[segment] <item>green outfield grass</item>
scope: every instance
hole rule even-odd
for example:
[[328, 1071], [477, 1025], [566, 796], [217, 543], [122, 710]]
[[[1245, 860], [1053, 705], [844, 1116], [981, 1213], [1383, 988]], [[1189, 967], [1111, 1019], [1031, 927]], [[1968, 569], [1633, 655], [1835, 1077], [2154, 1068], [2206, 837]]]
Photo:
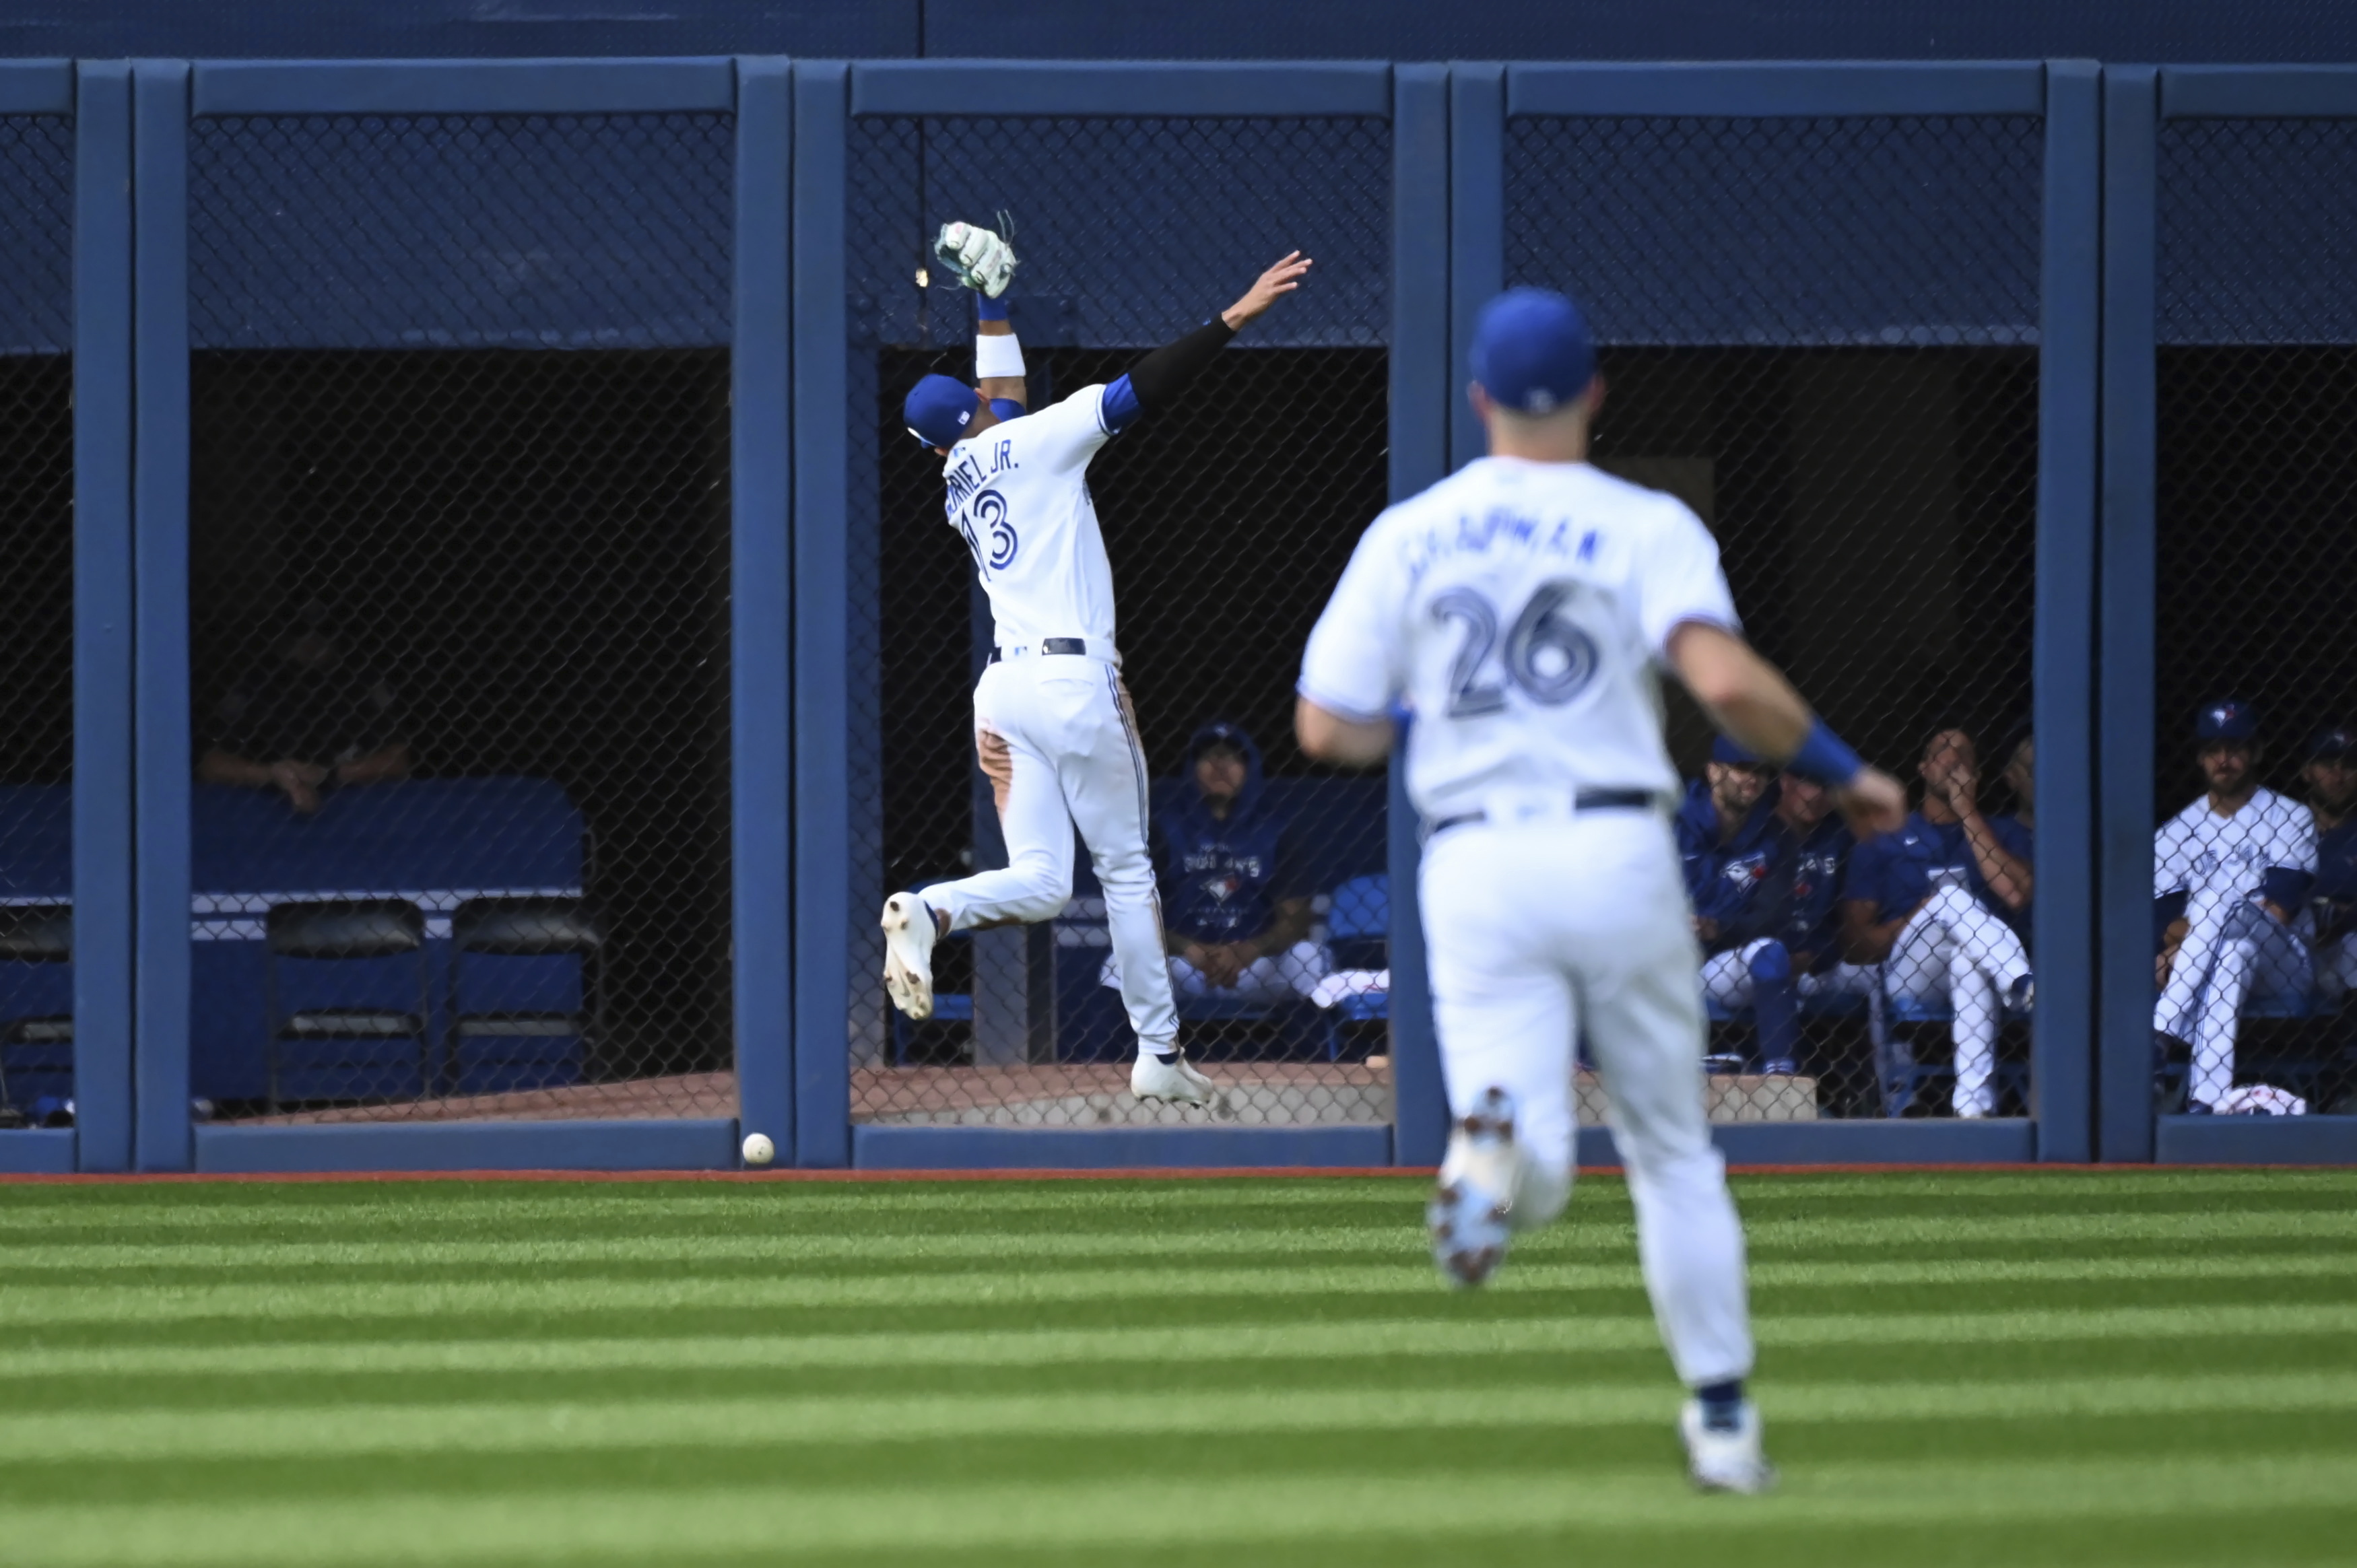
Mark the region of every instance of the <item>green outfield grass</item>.
[[1763, 1362], [1755, 1383], [1785, 1485], [1765, 1500], [1692, 1496], [1670, 1425], [1678, 1399], [1637, 1280], [1627, 1194], [1617, 1180], [1585, 1180], [1566, 1222], [1523, 1244], [1491, 1290], [1451, 1295], [1434, 1283], [1418, 1232], [1422, 1185], [1405, 1180], [814, 1184], [309, 1184], [0, 1187], [0, 1561], [14, 1564], [691, 1563], [1241, 1564], [2063, 1564], [2324, 1563], [2357, 1560], [2357, 1172], [1811, 1176], [1742, 1177]]

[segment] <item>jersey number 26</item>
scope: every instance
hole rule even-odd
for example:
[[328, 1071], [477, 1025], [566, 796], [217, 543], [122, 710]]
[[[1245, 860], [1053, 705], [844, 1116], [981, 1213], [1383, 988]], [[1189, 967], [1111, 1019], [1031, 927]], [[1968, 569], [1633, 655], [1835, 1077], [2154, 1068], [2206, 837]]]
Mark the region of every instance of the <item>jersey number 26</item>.
[[[1435, 620], [1459, 624], [1464, 636], [1451, 667], [1447, 716], [1455, 720], [1496, 714], [1508, 707], [1508, 683], [1541, 706], [1557, 706], [1568, 703], [1591, 682], [1599, 662], [1596, 643], [1566, 613], [1566, 606], [1582, 591], [1579, 583], [1553, 579], [1538, 585], [1506, 631], [1500, 652], [1500, 612], [1485, 596], [1467, 586], [1452, 589], [1437, 596], [1429, 607]], [[1495, 653], [1506, 681], [1483, 679]]]

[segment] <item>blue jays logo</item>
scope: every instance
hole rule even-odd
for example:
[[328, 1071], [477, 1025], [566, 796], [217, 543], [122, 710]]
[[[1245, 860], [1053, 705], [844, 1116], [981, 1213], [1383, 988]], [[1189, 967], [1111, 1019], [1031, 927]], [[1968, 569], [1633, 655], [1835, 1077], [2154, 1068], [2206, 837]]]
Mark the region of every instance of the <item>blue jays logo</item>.
[[1747, 890], [1765, 879], [1768, 871], [1765, 854], [1758, 854], [1731, 861], [1723, 868], [1722, 875], [1738, 890]]

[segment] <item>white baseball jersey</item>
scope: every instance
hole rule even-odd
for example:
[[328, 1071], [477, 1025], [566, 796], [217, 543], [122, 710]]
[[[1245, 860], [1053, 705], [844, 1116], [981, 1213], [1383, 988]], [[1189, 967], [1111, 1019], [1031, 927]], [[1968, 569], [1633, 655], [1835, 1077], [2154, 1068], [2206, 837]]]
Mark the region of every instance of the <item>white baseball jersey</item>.
[[1085, 474], [1088, 464], [1113, 434], [1102, 420], [1103, 385], [1091, 385], [1042, 410], [993, 426], [951, 447], [944, 467], [947, 519], [966, 541], [991, 605], [998, 644], [1030, 647], [1049, 638], [1085, 637], [1094, 651], [1109, 657], [1114, 645], [1115, 620], [1111, 571]]
[[1735, 628], [1738, 625], [1714, 539], [1696, 516], [1674, 498], [1619, 480], [1592, 467], [1490, 456], [1381, 515], [1367, 531], [1308, 643], [1298, 690], [1312, 702], [1347, 718], [1378, 719], [1405, 695], [1416, 718], [1409, 741], [1407, 788], [1427, 821], [1522, 800], [1568, 802], [1580, 788], [1674, 791], [1679, 782], [1663, 744], [1657, 667], [1671, 632], [1690, 620]]
[[2258, 891], [2269, 867], [2313, 873], [2317, 866], [2317, 841], [2312, 814], [2307, 808], [2270, 789], [2261, 789], [2232, 817], [2220, 817], [2212, 811], [2206, 796], [2199, 797], [2157, 831], [2155, 845], [2155, 897], [2181, 892], [2242, 898]]

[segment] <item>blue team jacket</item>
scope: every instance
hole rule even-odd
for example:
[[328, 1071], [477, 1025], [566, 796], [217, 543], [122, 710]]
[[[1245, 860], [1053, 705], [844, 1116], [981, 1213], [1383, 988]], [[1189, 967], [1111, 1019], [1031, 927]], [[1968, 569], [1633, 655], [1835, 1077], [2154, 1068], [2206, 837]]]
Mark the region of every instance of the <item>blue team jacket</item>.
[[1778, 929], [1790, 889], [1789, 841], [1774, 822], [1775, 789], [1766, 790], [1731, 842], [1720, 842], [1718, 813], [1705, 780], [1692, 781], [1673, 823], [1687, 895], [1696, 916], [1717, 921], [1718, 934], [1707, 948], [1714, 953], [1739, 946]]
[[[1180, 789], [1172, 803], [1155, 817], [1152, 837], [1159, 895], [1168, 929], [1201, 942], [1229, 942], [1258, 936], [1274, 922], [1275, 902], [1310, 892], [1300, 885], [1286, 820], [1266, 801], [1260, 752], [1250, 736], [1235, 725], [1208, 725], [1189, 740]], [[1215, 737], [1231, 740], [1243, 751], [1248, 765], [1245, 785], [1224, 820], [1211, 813], [1194, 784], [1194, 761], [1200, 749]]]
[[2310, 896], [2319, 904], [2317, 939], [2319, 942], [2335, 940], [2357, 928], [2357, 816], [2353, 816], [2334, 828], [2319, 835], [2317, 873]]
[[1790, 896], [1780, 934], [1791, 952], [1813, 954], [1813, 972], [1824, 972], [1839, 960], [1841, 944], [1839, 906], [1847, 862], [1856, 841], [1845, 820], [1830, 814], [1802, 838], [1785, 830], [1791, 880]]
[[[1843, 897], [1875, 903], [1875, 922], [1883, 924], [1910, 911], [1930, 895], [1934, 875], [1943, 872], [1958, 877], [1985, 907], [2018, 927], [2025, 921], [2029, 910], [2013, 911], [1991, 893], [1968, 844], [1962, 823], [1932, 823], [1918, 812], [1910, 813], [1900, 830], [1864, 840], [1852, 853]], [[2016, 818], [2002, 816], [1989, 819], [1991, 830], [2007, 852], [2027, 861], [2031, 854], [2031, 834]]]

